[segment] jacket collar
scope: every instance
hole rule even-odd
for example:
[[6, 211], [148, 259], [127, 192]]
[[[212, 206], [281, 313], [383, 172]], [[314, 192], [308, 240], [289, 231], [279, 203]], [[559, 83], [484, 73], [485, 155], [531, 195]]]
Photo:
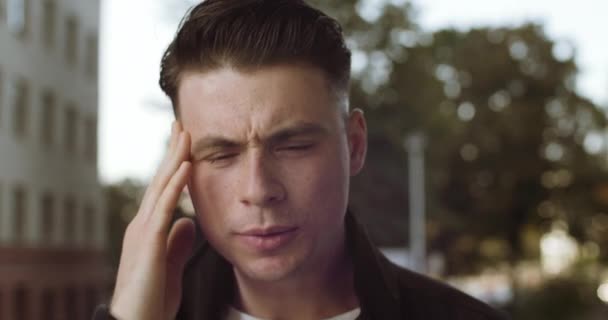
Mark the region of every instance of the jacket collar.
[[[347, 248], [353, 262], [355, 289], [361, 308], [361, 315], [358, 319], [401, 319], [400, 312], [398, 282], [387, 259], [373, 246], [368, 237], [351, 212], [347, 212], [345, 221]], [[189, 263], [184, 279], [184, 289], [181, 308], [177, 319], [223, 319], [228, 305], [233, 301], [235, 284], [232, 266], [207, 243], [204, 243], [197, 251]]]
[[397, 277], [393, 273], [393, 269], [389, 268], [390, 264], [383, 254], [372, 244], [364, 229], [356, 220], [353, 214], [348, 212], [345, 219], [347, 241], [347, 245], [354, 265], [354, 274], [355, 290], [360, 302], [361, 312], [362, 310], [360, 319], [400, 319], [400, 298]]

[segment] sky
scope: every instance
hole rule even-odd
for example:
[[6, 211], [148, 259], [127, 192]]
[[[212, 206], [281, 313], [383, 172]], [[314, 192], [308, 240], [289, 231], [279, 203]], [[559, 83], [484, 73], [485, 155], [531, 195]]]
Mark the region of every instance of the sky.
[[[159, 62], [166, 45], [170, 42], [178, 23], [169, 18], [176, 15], [167, 13], [169, 7], [166, 3], [180, 0], [103, 0], [101, 10], [100, 77], [100, 98], [99, 167], [101, 183], [114, 183], [128, 178], [146, 182], [153, 176], [158, 165], [163, 156], [173, 117], [169, 102], [158, 87]], [[608, 20], [604, 17], [608, 9], [608, 0], [599, 0], [413, 0], [414, 6], [419, 10], [417, 20], [425, 31], [451, 27], [464, 30], [476, 26], [514, 26], [530, 21], [542, 23], [548, 36], [558, 42], [571, 43], [576, 47], [575, 55], [580, 71], [577, 88], [580, 94], [589, 98], [601, 106], [608, 107], [608, 41], [603, 30], [608, 30]], [[374, 4], [379, 0], [372, 0], [370, 5], [365, 7], [365, 12], [373, 16]]]

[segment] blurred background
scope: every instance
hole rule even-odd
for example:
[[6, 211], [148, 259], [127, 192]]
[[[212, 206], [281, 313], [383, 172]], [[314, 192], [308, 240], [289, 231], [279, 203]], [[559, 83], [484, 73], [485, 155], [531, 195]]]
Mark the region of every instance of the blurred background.
[[[509, 313], [514, 319], [605, 319], [608, 314], [608, 133], [606, 125], [608, 106], [608, 44], [602, 30], [608, 30], [608, 2], [597, 0], [561, 1], [481, 0], [344, 0], [340, 1], [309, 1], [341, 21], [353, 53], [351, 106], [363, 108], [368, 119], [370, 146], [366, 168], [353, 182], [350, 207], [367, 228], [374, 242], [395, 262], [443, 280]], [[124, 229], [136, 211], [144, 189], [163, 155], [173, 118], [170, 104], [158, 87], [159, 60], [165, 47], [170, 41], [181, 17], [194, 0], [0, 0], [0, 319], [86, 319], [96, 304], [107, 300], [112, 289]], [[191, 214], [186, 198], [178, 213]]]

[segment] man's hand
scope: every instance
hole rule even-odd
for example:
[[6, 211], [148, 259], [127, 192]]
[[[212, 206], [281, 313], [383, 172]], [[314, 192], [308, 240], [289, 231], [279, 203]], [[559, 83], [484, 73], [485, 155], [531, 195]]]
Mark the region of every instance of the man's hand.
[[192, 249], [194, 238], [194, 224], [191, 219], [181, 218], [171, 226], [172, 216], [181, 192], [189, 179], [191, 164], [189, 160], [190, 138], [177, 121], [173, 124], [169, 149], [157, 173], [146, 191], [138, 212], [128, 226], [125, 232], [116, 285], [110, 308], [111, 314], [121, 320], [167, 320], [175, 317], [181, 298], [181, 285], [183, 269]]

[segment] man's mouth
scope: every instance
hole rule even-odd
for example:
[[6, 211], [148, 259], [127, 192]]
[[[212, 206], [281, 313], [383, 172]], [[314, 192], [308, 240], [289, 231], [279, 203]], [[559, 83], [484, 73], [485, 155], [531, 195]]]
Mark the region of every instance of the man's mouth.
[[257, 228], [251, 228], [239, 233], [240, 235], [249, 236], [271, 236], [287, 232], [293, 231], [298, 228], [297, 227], [289, 226], [269, 226], [271, 227]]
[[290, 226], [270, 226], [272, 227], [256, 228], [251, 228], [237, 234], [239, 241], [249, 249], [255, 251], [273, 251], [285, 245], [293, 239], [298, 233], [298, 227]]

